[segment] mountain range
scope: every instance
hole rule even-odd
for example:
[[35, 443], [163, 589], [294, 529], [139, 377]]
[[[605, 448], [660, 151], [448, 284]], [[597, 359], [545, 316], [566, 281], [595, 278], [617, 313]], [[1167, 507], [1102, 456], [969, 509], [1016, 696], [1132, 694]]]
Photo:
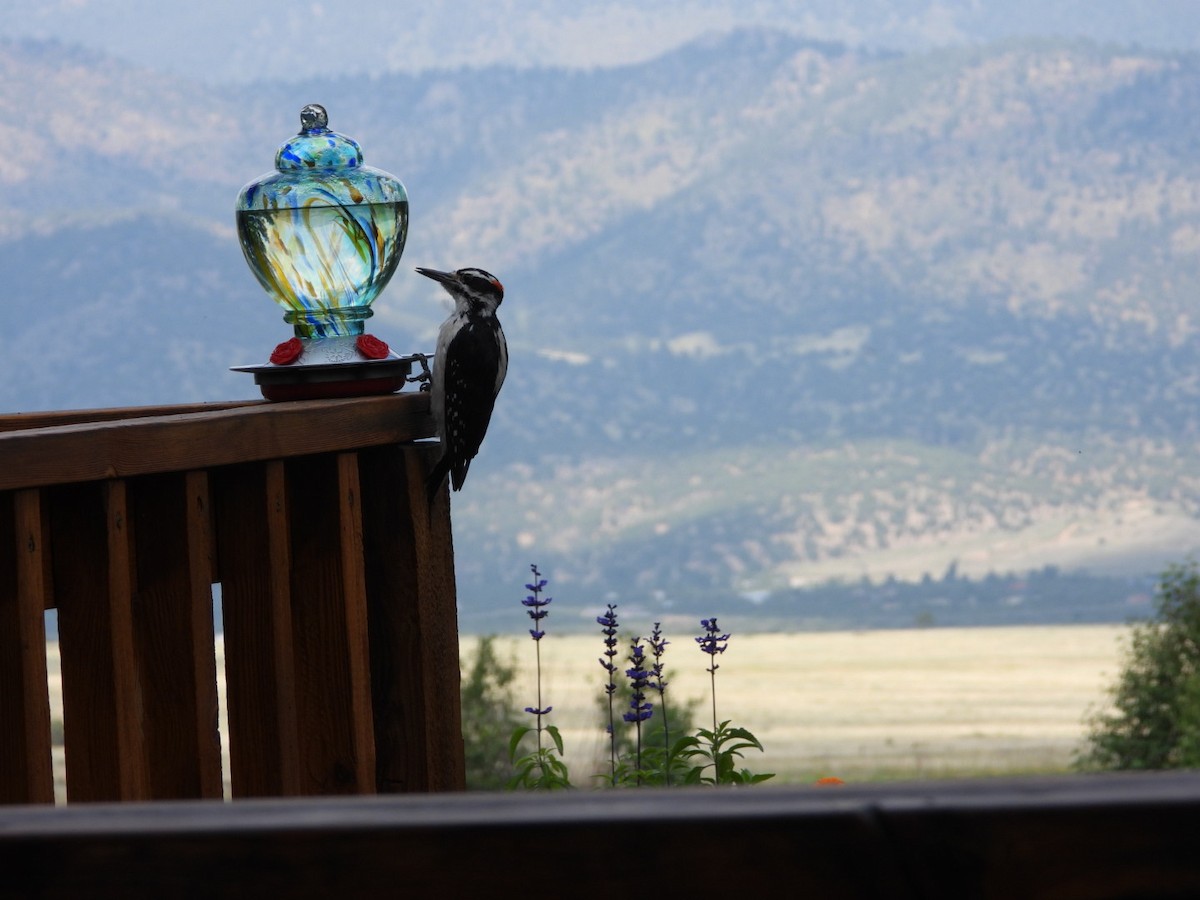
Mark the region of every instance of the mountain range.
[[1200, 278], [1200, 57], [1187, 51], [1054, 39], [1012, 39], [902, 51], [815, 41], [764, 27], [708, 35], [645, 61], [600, 68], [499, 65], [217, 83], [162, 73], [78, 46], [29, 38], [0, 43], [0, 259], [7, 287], [0, 409], [13, 411], [254, 397], [248, 377], [227, 367], [260, 361], [289, 331], [244, 265], [232, 224], [237, 188], [266, 171], [309, 101], [327, 106], [332, 127], [361, 141], [367, 162], [402, 178], [412, 201], [411, 235], [399, 273], [377, 302], [370, 329], [401, 350], [430, 349], [445, 301], [411, 266], [480, 265], [502, 276], [512, 368], [485, 446], [453, 508], [463, 622], [486, 628], [507, 603], [516, 611], [527, 564], [535, 561], [586, 620], [596, 604], [620, 600], [653, 615], [711, 613], [722, 598], [748, 615], [826, 583], [1031, 571], [1049, 567], [1139, 577], [1200, 547], [1200, 480], [1196, 293]]

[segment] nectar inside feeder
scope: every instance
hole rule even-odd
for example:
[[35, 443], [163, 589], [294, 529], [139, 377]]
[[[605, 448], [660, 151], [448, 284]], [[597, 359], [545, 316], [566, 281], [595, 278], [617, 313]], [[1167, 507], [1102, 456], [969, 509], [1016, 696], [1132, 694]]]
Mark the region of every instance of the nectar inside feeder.
[[390, 174], [363, 164], [362, 150], [356, 141], [330, 130], [325, 108], [314, 104], [301, 110], [301, 132], [278, 147], [274, 170], [246, 185], [238, 196], [236, 214], [238, 235], [246, 261], [260, 284], [285, 312], [283, 320], [293, 326], [294, 337], [278, 345], [264, 365], [233, 367], [254, 374], [265, 398], [277, 400], [393, 392], [403, 386], [417, 356], [398, 357], [382, 340], [365, 332], [364, 321], [374, 313], [370, 307], [395, 272], [407, 240], [408, 200], [404, 185]]

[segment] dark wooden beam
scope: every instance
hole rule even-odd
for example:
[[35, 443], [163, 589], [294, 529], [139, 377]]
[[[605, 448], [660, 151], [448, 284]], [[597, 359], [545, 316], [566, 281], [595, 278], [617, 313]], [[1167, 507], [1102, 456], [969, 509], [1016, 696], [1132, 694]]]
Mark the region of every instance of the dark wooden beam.
[[0, 896], [179, 897], [262, 897], [266, 891], [294, 897], [515, 896], [532, 893], [585, 898], [622, 896], [632, 889], [668, 896], [756, 896], [922, 898], [1054, 898], [1187, 897], [1200, 895], [1200, 868], [1194, 841], [1200, 822], [1200, 775], [1190, 773], [868, 785], [832, 788], [656, 789], [538, 794], [464, 794], [242, 801], [0, 808]]

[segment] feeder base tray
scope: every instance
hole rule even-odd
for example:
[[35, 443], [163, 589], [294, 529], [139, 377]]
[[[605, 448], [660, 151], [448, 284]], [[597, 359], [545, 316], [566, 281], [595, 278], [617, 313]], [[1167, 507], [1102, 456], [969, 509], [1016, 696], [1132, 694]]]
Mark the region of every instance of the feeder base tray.
[[384, 394], [401, 390], [407, 382], [419, 354], [379, 360], [284, 366], [269, 364], [230, 367], [232, 371], [251, 372], [265, 399], [275, 401], [335, 398]]

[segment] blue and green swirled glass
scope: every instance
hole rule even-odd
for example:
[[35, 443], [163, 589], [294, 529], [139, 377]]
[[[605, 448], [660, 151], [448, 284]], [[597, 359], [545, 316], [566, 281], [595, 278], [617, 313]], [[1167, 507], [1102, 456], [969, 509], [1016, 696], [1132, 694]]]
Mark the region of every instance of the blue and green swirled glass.
[[276, 156], [276, 171], [246, 185], [238, 195], [237, 229], [246, 260], [261, 285], [285, 311], [285, 321], [292, 323], [296, 336], [308, 339], [361, 334], [371, 305], [392, 276], [401, 257], [407, 237], [408, 199], [404, 186], [391, 175], [364, 165], [361, 149], [354, 140], [327, 129], [325, 111], [316, 105], [303, 109], [301, 133], [280, 146]]

